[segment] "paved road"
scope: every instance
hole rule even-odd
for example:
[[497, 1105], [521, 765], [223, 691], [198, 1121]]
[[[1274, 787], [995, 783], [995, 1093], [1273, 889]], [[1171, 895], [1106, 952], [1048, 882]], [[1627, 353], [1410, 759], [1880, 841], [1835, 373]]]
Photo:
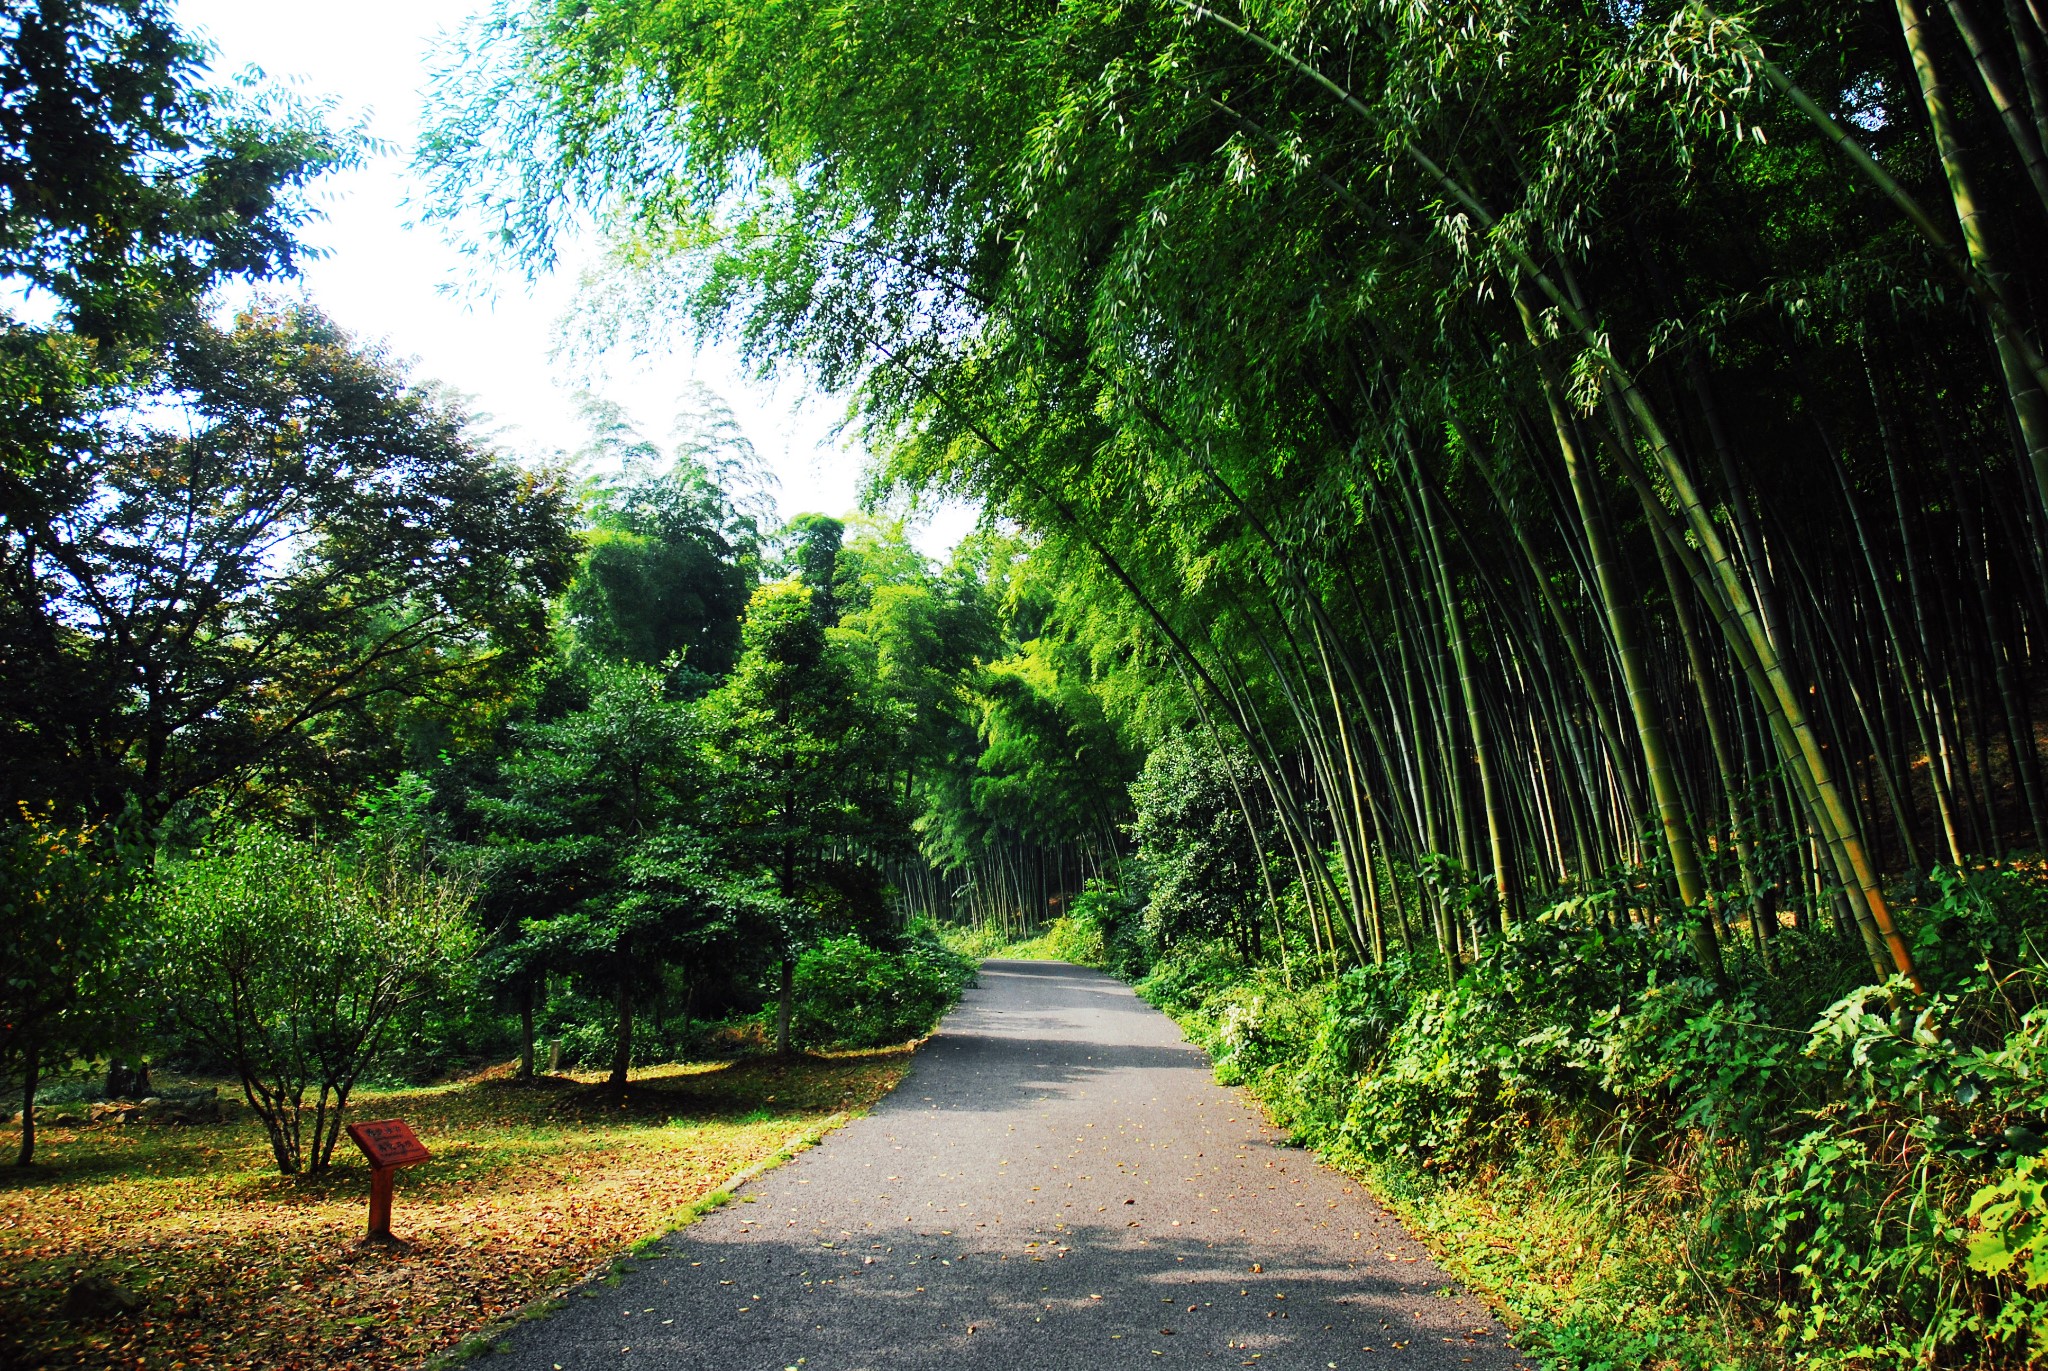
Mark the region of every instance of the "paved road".
[[676, 1233], [616, 1286], [588, 1285], [557, 1314], [514, 1330], [509, 1351], [480, 1365], [538, 1371], [631, 1367], [745, 1371], [969, 1368], [1095, 1371], [1183, 1366], [1484, 1371], [1521, 1365], [1499, 1326], [1354, 1184], [1283, 1142], [1241, 1095], [1215, 1085], [1206, 1058], [1167, 1019], [1108, 976], [1052, 962], [992, 961], [892, 1096], [813, 1150], [746, 1187], [744, 1199]]

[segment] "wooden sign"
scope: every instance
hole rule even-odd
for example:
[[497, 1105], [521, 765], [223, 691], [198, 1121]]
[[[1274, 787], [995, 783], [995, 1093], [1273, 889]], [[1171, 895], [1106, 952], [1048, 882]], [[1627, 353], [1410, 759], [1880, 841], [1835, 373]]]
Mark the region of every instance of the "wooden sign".
[[393, 1119], [355, 1123], [346, 1126], [349, 1136], [365, 1154], [373, 1168], [391, 1168], [408, 1166], [429, 1160], [431, 1155], [405, 1121]]
[[366, 1241], [394, 1242], [389, 1226], [394, 1170], [429, 1160], [431, 1155], [405, 1122], [393, 1119], [349, 1124], [347, 1133], [369, 1160], [372, 1167], [372, 1180]]

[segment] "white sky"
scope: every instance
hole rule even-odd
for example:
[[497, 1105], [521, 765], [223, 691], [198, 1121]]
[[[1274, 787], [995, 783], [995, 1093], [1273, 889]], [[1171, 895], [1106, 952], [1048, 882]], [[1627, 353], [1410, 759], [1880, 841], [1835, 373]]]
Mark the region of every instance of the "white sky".
[[[298, 289], [348, 330], [415, 361], [415, 375], [435, 378], [472, 397], [473, 408], [492, 417], [513, 449], [535, 453], [581, 446], [574, 392], [583, 387], [625, 406], [650, 438], [665, 439], [683, 383], [694, 377], [723, 397], [778, 478], [783, 516], [807, 511], [843, 515], [855, 508], [863, 456], [831, 432], [842, 402], [808, 394], [793, 380], [771, 387], [745, 376], [735, 356], [720, 349], [698, 353], [683, 339], [667, 357], [608, 357], [597, 375], [550, 355], [574, 294], [576, 273], [594, 253], [564, 252], [564, 270], [535, 284], [512, 272], [495, 281], [487, 301], [444, 289], [470, 280], [473, 267], [431, 227], [409, 229], [419, 188], [409, 172], [430, 46], [489, 0], [177, 0], [182, 25], [214, 44], [220, 77], [252, 65], [312, 96], [339, 97], [338, 123], [365, 116], [369, 131], [394, 149], [359, 169], [325, 179], [314, 193], [327, 218], [306, 235], [329, 255], [307, 263]], [[954, 506], [934, 515], [916, 538], [926, 553], [940, 557], [972, 524], [971, 512]]]

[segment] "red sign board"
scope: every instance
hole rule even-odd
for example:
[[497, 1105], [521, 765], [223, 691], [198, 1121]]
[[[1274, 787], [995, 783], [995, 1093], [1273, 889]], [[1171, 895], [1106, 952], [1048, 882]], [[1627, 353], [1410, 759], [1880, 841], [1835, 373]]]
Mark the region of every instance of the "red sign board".
[[348, 1134], [369, 1160], [373, 1168], [384, 1169], [409, 1166], [429, 1160], [431, 1155], [405, 1122], [396, 1119], [355, 1123], [346, 1126]]

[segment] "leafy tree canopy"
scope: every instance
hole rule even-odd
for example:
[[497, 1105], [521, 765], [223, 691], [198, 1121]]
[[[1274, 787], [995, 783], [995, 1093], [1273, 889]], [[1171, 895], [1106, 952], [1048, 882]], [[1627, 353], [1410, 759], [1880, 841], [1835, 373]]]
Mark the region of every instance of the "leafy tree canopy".
[[18, 759], [5, 778], [9, 797], [56, 796], [96, 814], [118, 813], [131, 802], [151, 821], [198, 793], [268, 772], [295, 772], [317, 812], [321, 777], [350, 795], [350, 728], [394, 701], [449, 718], [505, 692], [548, 637], [548, 600], [566, 581], [573, 553], [568, 493], [559, 477], [515, 468], [471, 439], [460, 410], [354, 343], [309, 307], [253, 309], [225, 327], [192, 319], [180, 327], [162, 373], [107, 397], [88, 448], [48, 465], [20, 489], [33, 500], [5, 524], [0, 587], [0, 719]]

